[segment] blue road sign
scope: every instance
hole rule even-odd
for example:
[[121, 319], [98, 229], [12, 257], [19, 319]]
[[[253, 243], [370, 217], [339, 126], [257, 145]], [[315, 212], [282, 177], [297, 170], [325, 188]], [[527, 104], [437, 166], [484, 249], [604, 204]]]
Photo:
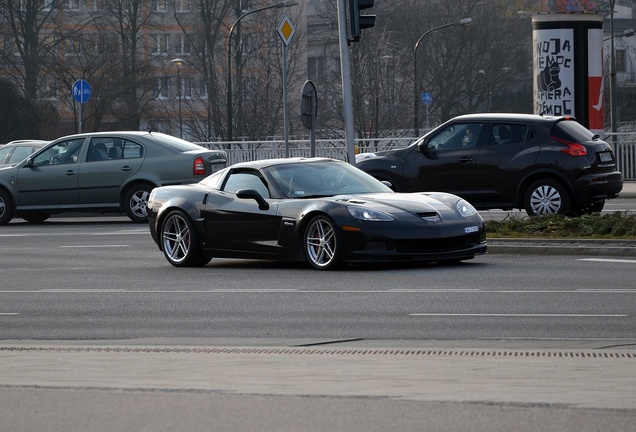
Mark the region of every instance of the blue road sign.
[[428, 105], [432, 103], [433, 98], [431, 94], [431, 93], [426, 92], [421, 94], [421, 100], [424, 105]]
[[91, 88], [88, 82], [82, 79], [78, 79], [73, 85], [72, 90], [73, 96], [76, 101], [80, 103], [86, 103], [90, 99], [91, 93]]

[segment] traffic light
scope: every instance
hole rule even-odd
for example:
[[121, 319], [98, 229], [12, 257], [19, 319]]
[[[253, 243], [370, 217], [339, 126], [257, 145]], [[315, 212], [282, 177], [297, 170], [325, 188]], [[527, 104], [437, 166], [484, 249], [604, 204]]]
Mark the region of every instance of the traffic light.
[[376, 15], [360, 15], [360, 11], [373, 7], [374, 3], [374, 0], [349, 0], [349, 16], [351, 31], [351, 41], [356, 42], [360, 39], [362, 29], [370, 28], [375, 25]]

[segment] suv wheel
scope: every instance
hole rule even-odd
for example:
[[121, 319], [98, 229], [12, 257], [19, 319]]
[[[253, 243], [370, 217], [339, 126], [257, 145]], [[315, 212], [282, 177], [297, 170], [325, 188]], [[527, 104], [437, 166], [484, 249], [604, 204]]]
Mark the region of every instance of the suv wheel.
[[571, 201], [567, 192], [563, 185], [557, 181], [550, 179], [545, 179], [534, 182], [527, 190], [524, 197], [524, 208], [529, 216], [540, 216], [554, 214], [562, 214], [571, 211]]

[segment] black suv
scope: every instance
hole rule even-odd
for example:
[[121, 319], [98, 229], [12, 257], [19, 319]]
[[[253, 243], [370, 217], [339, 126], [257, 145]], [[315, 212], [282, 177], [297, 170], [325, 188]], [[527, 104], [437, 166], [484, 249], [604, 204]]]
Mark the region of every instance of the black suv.
[[581, 214], [601, 211], [606, 199], [617, 197], [623, 186], [623, 176], [617, 169], [611, 146], [580, 124], [573, 117], [549, 117], [525, 114], [471, 114], [457, 117], [436, 128], [404, 149], [361, 154], [357, 155], [357, 167], [379, 179], [390, 182], [394, 190], [402, 192], [439, 191], [454, 193], [468, 200], [478, 209], [525, 209], [530, 216], [556, 213], [569, 214]]

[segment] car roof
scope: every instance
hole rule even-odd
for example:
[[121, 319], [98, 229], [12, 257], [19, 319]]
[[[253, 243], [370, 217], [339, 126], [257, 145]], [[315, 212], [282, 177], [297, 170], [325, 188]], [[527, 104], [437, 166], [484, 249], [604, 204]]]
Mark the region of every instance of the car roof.
[[534, 114], [512, 113], [476, 113], [474, 114], [467, 114], [458, 116], [451, 119], [454, 121], [460, 120], [473, 121], [509, 121], [532, 122], [545, 122], [549, 123], [553, 122], [555, 123], [562, 120], [577, 120], [572, 116], [545, 116]]
[[49, 143], [50, 141], [41, 140], [37, 140], [33, 139], [35, 140], [15, 140], [5, 144], [7, 146], [24, 145], [24, 144], [29, 145], [45, 145]]
[[[93, 137], [106, 136], [113, 137], [111, 136], [130, 137], [135, 137], [152, 135], [153, 132], [147, 131], [102, 131], [100, 132], [92, 132], [84, 133], [69, 135], [57, 138], [56, 140], [67, 139], [72, 138]], [[154, 132], [156, 134], [161, 134], [158, 132]], [[165, 134], [160, 133], [164, 136]]]
[[272, 166], [305, 163], [328, 162], [341, 163], [342, 161], [334, 159], [328, 158], [316, 158], [296, 157], [294, 158], [289, 158], [267, 159], [258, 160], [245, 162], [241, 162], [233, 165], [231, 168], [248, 168], [259, 169], [266, 168]]

